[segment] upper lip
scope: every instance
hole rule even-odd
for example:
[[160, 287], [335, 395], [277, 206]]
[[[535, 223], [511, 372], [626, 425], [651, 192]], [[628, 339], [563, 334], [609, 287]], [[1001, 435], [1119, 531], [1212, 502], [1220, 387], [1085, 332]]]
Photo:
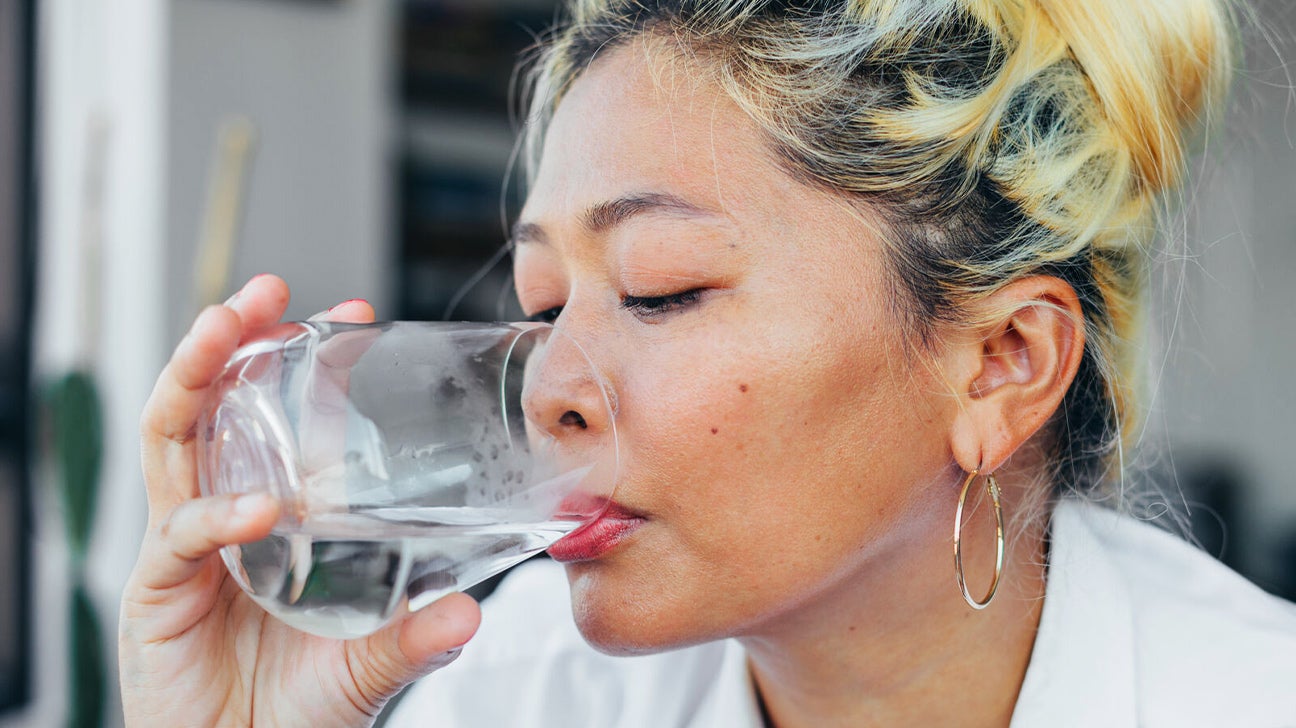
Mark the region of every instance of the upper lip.
[[615, 501], [609, 500], [600, 518], [607, 518], [627, 520], [634, 519], [644, 519], [644, 515]]
[[548, 554], [560, 562], [575, 562], [596, 559], [613, 548], [626, 536], [635, 530], [647, 520], [643, 516], [614, 501], [603, 500], [603, 509], [597, 518], [587, 521], [549, 547]]
[[560, 507], [560, 511], [572, 515], [583, 515], [599, 512], [599, 518], [629, 519], [644, 518], [643, 514], [614, 500], [602, 497], [579, 493], [574, 493], [564, 499]]

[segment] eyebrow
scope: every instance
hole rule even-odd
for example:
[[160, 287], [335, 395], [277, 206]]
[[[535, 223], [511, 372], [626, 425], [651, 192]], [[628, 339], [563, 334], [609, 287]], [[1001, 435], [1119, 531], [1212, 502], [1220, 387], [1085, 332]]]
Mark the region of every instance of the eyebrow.
[[[619, 225], [636, 216], [651, 213], [664, 213], [688, 217], [713, 215], [714, 213], [683, 198], [669, 193], [637, 193], [594, 204], [581, 216], [583, 226], [592, 233], [601, 233]], [[548, 237], [544, 229], [536, 223], [519, 221], [512, 229], [512, 240], [513, 244], [530, 243], [549, 244]]]

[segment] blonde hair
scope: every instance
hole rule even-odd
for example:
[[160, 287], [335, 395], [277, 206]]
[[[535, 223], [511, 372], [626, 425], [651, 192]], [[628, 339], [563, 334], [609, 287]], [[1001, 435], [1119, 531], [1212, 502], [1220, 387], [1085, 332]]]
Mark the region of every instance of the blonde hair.
[[862, 201], [887, 223], [896, 312], [916, 342], [932, 347], [938, 325], [965, 323], [976, 301], [1012, 280], [1039, 273], [1058, 276], [1075, 288], [1084, 310], [1087, 344], [1080, 371], [1054, 421], [1055, 486], [1093, 491], [1119, 463], [1123, 440], [1139, 432], [1145, 274], [1162, 195], [1179, 183], [1185, 164], [1185, 138], [1221, 98], [1232, 65], [1231, 22], [1224, 0], [783, 0], [571, 0], [569, 22], [542, 45], [533, 68], [526, 141], [532, 168], [549, 118], [569, 86], [598, 54], [640, 36], [660, 36], [706, 64], [719, 84], [768, 136], [773, 152], [792, 177]]

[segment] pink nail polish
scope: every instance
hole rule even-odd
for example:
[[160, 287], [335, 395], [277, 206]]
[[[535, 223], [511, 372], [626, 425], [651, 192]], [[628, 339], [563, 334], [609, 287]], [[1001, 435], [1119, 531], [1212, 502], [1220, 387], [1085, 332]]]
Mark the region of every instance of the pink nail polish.
[[359, 302], [368, 303], [366, 299], [360, 298], [353, 298], [338, 304], [327, 310], [330, 312], [341, 307], [352, 303]]

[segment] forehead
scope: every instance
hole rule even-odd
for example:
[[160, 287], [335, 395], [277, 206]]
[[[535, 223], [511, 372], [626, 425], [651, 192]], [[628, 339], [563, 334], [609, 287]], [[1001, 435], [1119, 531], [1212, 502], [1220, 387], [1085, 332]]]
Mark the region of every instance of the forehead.
[[560, 255], [599, 258], [618, 246], [564, 244], [605, 239], [587, 223], [592, 211], [612, 200], [658, 195], [675, 197], [708, 213], [709, 217], [670, 221], [659, 215], [644, 220], [662, 240], [698, 240], [700, 219], [725, 229], [725, 240], [745, 258], [761, 261], [761, 275], [787, 277], [793, 269], [806, 286], [841, 283], [850, 291], [877, 280], [883, 228], [866, 207], [841, 195], [797, 180], [779, 165], [761, 129], [714, 80], [713, 70], [660, 41], [631, 43], [602, 55], [575, 81], [555, 111], [545, 139], [539, 167], [518, 222], [520, 229], [545, 233], [529, 237], [556, 243], [545, 247]]
[[557, 107], [545, 137], [541, 159], [527, 204], [527, 213], [582, 208], [623, 194], [661, 191], [684, 196], [700, 206], [728, 210], [777, 185], [787, 185], [792, 179], [774, 165], [758, 128], [713, 81], [708, 65], [686, 56], [663, 41], [641, 38], [602, 54], [577, 78]]

